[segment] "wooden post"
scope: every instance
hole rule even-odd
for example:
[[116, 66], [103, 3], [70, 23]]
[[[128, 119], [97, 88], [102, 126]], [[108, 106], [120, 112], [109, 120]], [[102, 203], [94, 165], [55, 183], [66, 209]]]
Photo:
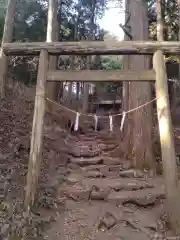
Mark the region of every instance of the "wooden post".
[[166, 194], [167, 202], [167, 208], [171, 225], [176, 234], [180, 234], [180, 214], [179, 201], [180, 197], [178, 187], [178, 179], [176, 162], [176, 158], [174, 144], [172, 124], [170, 112], [168, 93], [168, 87], [164, 57], [162, 51], [158, 50], [154, 55], [153, 60], [153, 66], [156, 73], [156, 88], [157, 104], [157, 108], [159, 127], [160, 137], [162, 156], [163, 170], [165, 181]]
[[25, 206], [26, 210], [30, 210], [29, 209], [34, 203], [37, 185], [39, 173], [39, 169], [41, 160], [42, 148], [43, 127], [44, 123], [45, 103], [45, 90], [46, 82], [48, 67], [48, 53], [46, 50], [42, 50], [40, 54], [39, 62], [39, 66], [37, 80], [36, 92], [35, 103], [34, 112], [33, 123], [31, 141], [31, 148], [28, 168], [27, 181], [26, 193], [25, 200]]
[[4, 28], [3, 36], [1, 45], [0, 54], [0, 98], [4, 98], [5, 96], [5, 80], [7, 71], [8, 63], [8, 58], [3, 52], [3, 44], [6, 43], [11, 42], [12, 40], [13, 29], [13, 25], [15, 13], [17, 0], [9, 0], [6, 13]]
[[110, 82], [118, 82], [122, 81], [125, 82], [129, 81], [144, 82], [149, 82], [155, 81], [155, 74], [154, 70], [138, 70], [140, 71], [132, 70], [125, 70], [127, 71], [119, 70], [79, 70], [60, 70], [62, 71], [56, 70], [58, 71], [49, 71], [47, 76], [47, 80], [52, 82], [53, 81], [59, 81], [63, 82], [65, 78], [67, 82], [76, 82], [74, 81], [81, 82]]
[[[166, 196], [167, 212], [169, 217], [169, 221], [174, 232], [178, 235], [180, 234], [180, 213], [179, 202], [180, 196], [179, 191], [177, 170], [175, 150], [174, 143], [173, 133], [173, 129], [170, 111], [169, 99], [168, 92], [168, 86], [166, 70], [165, 62], [162, 50], [158, 50], [153, 57], [153, 66], [156, 73], [156, 87], [157, 107], [157, 111], [158, 117], [160, 138], [162, 155], [163, 171], [165, 182]], [[163, 41], [164, 37], [163, 30], [163, 25], [161, 0], [156, 0], [157, 18], [157, 41]]]

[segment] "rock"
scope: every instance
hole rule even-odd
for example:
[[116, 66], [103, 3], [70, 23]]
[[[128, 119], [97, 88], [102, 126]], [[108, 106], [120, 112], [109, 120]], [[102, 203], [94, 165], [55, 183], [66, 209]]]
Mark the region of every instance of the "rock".
[[47, 185], [46, 187], [45, 185], [44, 196], [49, 196], [47, 197], [53, 196], [56, 192], [54, 188], [50, 185]]
[[99, 149], [91, 150], [93, 149], [85, 148], [78, 148], [78, 147], [76, 148], [70, 151], [70, 150], [71, 149], [67, 150], [71, 152], [68, 153], [74, 157], [81, 158], [81, 157], [83, 158], [87, 158], [99, 156], [101, 154], [101, 150]]
[[122, 178], [124, 179], [116, 178], [96, 178], [92, 179], [86, 178], [87, 179], [82, 179], [82, 184], [87, 187], [92, 189], [93, 186], [105, 190], [110, 190], [121, 191], [125, 190], [128, 191], [132, 191], [141, 189], [146, 188], [153, 188], [154, 186], [154, 185], [145, 181], [135, 179], [131, 179], [127, 178], [128, 179]]
[[150, 189], [152, 190], [144, 189], [146, 190], [128, 191], [114, 192], [109, 195], [108, 197], [108, 201], [113, 202], [117, 204], [124, 204], [129, 203], [134, 204], [140, 206], [146, 206], [150, 205], [155, 204], [158, 199], [166, 198], [165, 197], [164, 190], [160, 189], [159, 190], [155, 189]]
[[9, 232], [10, 224], [6, 223], [1, 227], [1, 235], [6, 236]]
[[4, 198], [4, 196], [0, 195], [0, 211], [7, 212], [10, 208], [10, 204], [2, 198]]
[[151, 184], [147, 182], [143, 181], [136, 181], [131, 180], [127, 181], [120, 181], [110, 185], [109, 186], [116, 191], [125, 190], [129, 191], [133, 191], [142, 189], [147, 188], [151, 188], [155, 187]]
[[122, 167], [125, 171], [126, 170], [130, 169], [132, 164], [131, 163], [130, 161], [126, 160], [125, 160], [122, 165]]
[[120, 158], [114, 158], [106, 156], [104, 156], [103, 159], [103, 163], [106, 165], [119, 165], [121, 162]]
[[144, 173], [142, 171], [133, 169], [128, 169], [130, 170], [126, 170], [120, 171], [119, 175], [122, 177], [133, 178], [131, 177], [138, 178], [143, 178], [144, 177]]
[[95, 186], [93, 186], [90, 196], [90, 199], [93, 200], [107, 200], [108, 195], [109, 191], [108, 189], [102, 189]]
[[98, 227], [99, 230], [102, 231], [109, 229], [116, 225], [117, 221], [117, 220], [112, 213], [106, 212], [104, 217], [101, 219], [99, 224]]
[[[154, 237], [154, 232], [150, 231], [150, 229], [143, 227], [135, 218], [134, 222], [131, 218], [127, 218], [125, 219], [126, 225], [126, 226], [132, 229], [145, 234], [148, 238], [149, 236], [149, 239], [160, 239], [158, 238], [154, 238], [153, 235]], [[141, 237], [140, 239], [142, 239]]]
[[123, 170], [122, 167], [122, 165], [108, 165], [102, 164], [98, 164], [96, 165], [91, 165], [83, 167], [82, 168], [83, 171], [85, 172], [92, 171], [96, 171], [100, 172], [105, 176], [112, 176], [116, 174], [116, 172], [118, 176], [119, 175], [119, 171]]
[[85, 188], [84, 186], [84, 188], [80, 186], [75, 184], [76, 185], [70, 186], [66, 186], [64, 190], [60, 190], [60, 193], [63, 193], [66, 197], [75, 201], [82, 200], [88, 201], [90, 197], [90, 195], [91, 189], [89, 188]]
[[151, 210], [153, 209], [144, 209], [140, 208], [142, 209], [136, 209], [136, 211], [133, 211], [131, 215], [129, 215], [133, 222], [138, 222], [142, 227], [150, 229], [154, 231], [158, 230], [157, 229], [157, 215], [153, 213], [155, 212]]
[[[96, 165], [90, 165], [82, 168], [83, 171], [85, 172], [85, 176], [89, 175], [89, 173], [86, 172], [91, 172], [90, 173], [90, 177], [91, 175], [95, 175], [91, 177], [99, 177], [99, 178], [101, 177], [114, 176], [116, 172], [117, 174], [116, 174], [117, 176], [119, 172], [121, 168], [120, 167], [120, 166], [113, 165], [114, 168], [111, 172], [111, 166], [100, 164]], [[94, 173], [95, 172], [97, 173]], [[86, 174], [87, 173], [87, 175]]]
[[103, 151], [110, 151], [115, 149], [115, 148], [119, 145], [114, 143], [110, 144], [105, 144], [101, 143], [97, 145], [99, 146], [99, 148]]
[[132, 203], [135, 202], [133, 203], [139, 206], [146, 206], [155, 204], [158, 199], [162, 199], [165, 198], [165, 195], [161, 193], [154, 194], [148, 193], [150, 194], [145, 196], [147, 197], [144, 196], [143, 198], [142, 196], [135, 198], [137, 199], [132, 199]]
[[77, 164], [81, 166], [92, 165], [98, 164], [102, 164], [103, 160], [101, 156], [97, 156], [99, 157], [89, 158], [82, 158], [84, 157], [80, 158], [72, 158], [70, 159], [71, 163]]
[[7, 169], [7, 165], [2, 163], [0, 165], [0, 170], [2, 170]]
[[106, 169], [108, 169], [108, 166], [102, 164], [99, 164], [95, 165], [90, 165], [80, 168], [85, 172], [92, 171], [96, 170], [101, 171], [105, 168]]
[[59, 175], [54, 178], [56, 179], [53, 179], [53, 180], [49, 186], [51, 188], [55, 191], [57, 191], [60, 186], [66, 181], [66, 177], [62, 175]]
[[85, 177], [92, 178], [103, 178], [104, 177], [103, 173], [97, 170], [92, 170], [90, 171], [89, 171], [85, 173]]
[[71, 174], [67, 177], [67, 178], [66, 182], [70, 184], [75, 184], [83, 177], [79, 174], [77, 173], [73, 173]]
[[69, 163], [68, 166], [69, 169], [74, 170], [79, 169], [79, 166], [78, 165], [73, 163]]
[[118, 157], [123, 158], [124, 157], [124, 153], [125, 154], [127, 153], [123, 151], [125, 151], [125, 148], [122, 148], [122, 146], [117, 146], [115, 149], [110, 152], [110, 156], [112, 157], [116, 157], [114, 158]]
[[111, 172], [117, 172], [120, 173], [118, 172], [122, 170], [122, 165], [108, 165], [108, 170]]
[[52, 197], [48, 196], [41, 196], [38, 200], [38, 206], [41, 207], [48, 209], [50, 209], [57, 208], [59, 204], [58, 200]]

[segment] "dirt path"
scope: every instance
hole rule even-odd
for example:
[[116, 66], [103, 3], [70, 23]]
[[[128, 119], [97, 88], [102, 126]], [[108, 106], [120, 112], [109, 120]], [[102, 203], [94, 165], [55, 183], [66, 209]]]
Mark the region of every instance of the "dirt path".
[[[127, 207], [117, 206], [110, 203], [101, 202], [93, 202], [89, 203], [79, 203], [73, 204], [72, 202], [64, 214], [63, 214], [58, 217], [56, 222], [47, 232], [44, 239], [54, 239], [56, 240], [61, 239], [68, 240], [77, 239], [81, 240], [86, 239], [96, 239], [100, 240], [105, 239], [151, 239], [157, 232], [157, 226], [156, 222], [158, 215], [158, 209], [154, 209], [153, 214], [151, 209], [144, 210], [140, 210], [135, 208], [131, 206]], [[159, 235], [163, 236], [163, 231], [162, 234], [159, 230]]]
[[[96, 239], [94, 240], [109, 239], [113, 240], [122, 239], [149, 239], [153, 236], [157, 235], [170, 234], [167, 230], [166, 221], [166, 216], [163, 209], [164, 195], [164, 187], [161, 178], [151, 179], [146, 173], [131, 169], [130, 164], [124, 157], [122, 151], [122, 146], [118, 147], [119, 140], [121, 136], [104, 131], [99, 132], [89, 131], [86, 135], [70, 134], [58, 124], [49, 116], [45, 116], [44, 142], [43, 159], [41, 166], [40, 178], [40, 183], [38, 191], [39, 195], [34, 209], [30, 216], [26, 216], [23, 210], [24, 191], [28, 164], [29, 148], [29, 143], [32, 124], [33, 106], [33, 102], [26, 99], [14, 99], [10, 98], [1, 102], [0, 115], [0, 174], [0, 239], [7, 239], [8, 235], [18, 239], [35, 239], [40, 240], [44, 239], [55, 240], [57, 239], [66, 240]], [[176, 149], [179, 153], [180, 140], [179, 135], [180, 131], [176, 128]]]

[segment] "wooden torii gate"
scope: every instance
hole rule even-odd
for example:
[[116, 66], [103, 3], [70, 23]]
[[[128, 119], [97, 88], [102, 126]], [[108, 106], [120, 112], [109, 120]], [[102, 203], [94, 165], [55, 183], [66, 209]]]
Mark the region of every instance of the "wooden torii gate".
[[[46, 43], [42, 42], [30, 43], [6, 43], [9, 41], [4, 41], [2, 46], [3, 54], [3, 59], [6, 59], [6, 56], [29, 55], [40, 55], [37, 81], [35, 102], [33, 122], [31, 142], [31, 147], [29, 161], [25, 202], [25, 206], [28, 211], [34, 202], [38, 180], [40, 163], [41, 162], [43, 130], [45, 109], [45, 91], [47, 82], [58, 81], [62, 81], [66, 80], [70, 82], [75, 81], [91, 82], [108, 81], [112, 82], [127, 81], [156, 81], [156, 87], [157, 107], [163, 165], [168, 211], [172, 226], [176, 233], [180, 234], [180, 228], [179, 197], [176, 160], [171, 119], [168, 96], [168, 90], [166, 70], [165, 67], [164, 54], [168, 53], [176, 55], [180, 55], [180, 42], [166, 42], [159, 38], [160, 42], [142, 41], [127, 41], [116, 43], [99, 41], [71, 42], [60, 42]], [[49, 70], [49, 57], [53, 55], [107, 55], [105, 54], [114, 55], [153, 55], [153, 69], [141, 71], [102, 71], [98, 70], [74, 71], [70, 70], [64, 71]], [[158, 15], [158, 23], [160, 23], [161, 19], [159, 12]], [[3, 68], [4, 61], [2, 61], [0, 67]], [[1, 92], [3, 93], [3, 86], [1, 83]]]

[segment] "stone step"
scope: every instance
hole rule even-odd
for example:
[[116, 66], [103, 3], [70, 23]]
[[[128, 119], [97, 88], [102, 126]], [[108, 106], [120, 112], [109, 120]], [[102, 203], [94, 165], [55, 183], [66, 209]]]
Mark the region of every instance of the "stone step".
[[111, 151], [115, 149], [118, 145], [117, 143], [107, 144], [103, 143], [99, 143], [98, 146], [102, 151]]
[[141, 171], [142, 170], [133, 169], [129, 169], [127, 170], [123, 170], [119, 172], [119, 176], [121, 177], [128, 178], [143, 178], [145, 176], [145, 172]]
[[100, 139], [93, 137], [92, 138], [86, 137], [87, 138], [83, 138], [79, 140], [81, 141], [85, 144], [93, 144], [95, 141], [99, 146], [99, 144], [103, 144], [107, 146], [110, 145], [118, 145], [117, 141], [115, 140], [117, 139], [111, 139], [103, 140], [105, 139]]
[[94, 170], [89, 170], [91, 171], [84, 172], [84, 177], [89, 178], [103, 178], [107, 176], [108, 175], [105, 175], [102, 171]]
[[134, 197], [135, 192], [139, 193], [140, 189], [149, 189], [149, 192], [153, 191], [153, 189], [154, 185], [143, 180], [131, 179], [108, 178], [96, 178], [92, 179], [84, 178], [79, 174], [75, 173], [77, 174], [71, 174], [68, 178], [65, 184], [60, 187], [58, 191], [60, 195], [66, 196], [66, 197], [77, 201], [80, 200], [89, 200], [87, 199], [96, 200], [106, 200], [113, 201], [117, 200], [117, 202], [125, 202], [130, 199], [130, 200], [135, 198]]
[[100, 177], [117, 176], [119, 175], [119, 173], [123, 168], [123, 166], [121, 165], [109, 165], [99, 164], [97, 165], [91, 165], [84, 167], [81, 168], [85, 177], [96, 177], [94, 178]]
[[85, 187], [90, 189], [94, 186], [99, 189], [103, 189], [105, 190], [109, 189], [115, 191], [123, 191], [121, 190], [133, 191], [146, 188], [153, 188], [155, 187], [154, 182], [150, 181], [146, 181], [142, 179], [128, 179], [115, 177], [111, 178], [110, 177], [108, 178], [95, 178], [93, 179], [85, 178], [81, 181], [81, 185]]
[[118, 143], [112, 142], [107, 144], [102, 142], [98, 143], [99, 142], [94, 142], [90, 141], [92, 142], [87, 142], [77, 143], [75, 146], [74, 143], [71, 147], [76, 149], [76, 152], [78, 148], [79, 151], [92, 150], [90, 151], [96, 150], [100, 148], [103, 150], [105, 149], [106, 151], [106, 149], [110, 151], [115, 148], [116, 148], [117, 144]]
[[86, 172], [89, 171], [97, 170], [100, 171], [108, 171], [106, 170], [111, 171], [119, 171], [123, 169], [121, 164], [117, 165], [108, 165], [102, 164], [99, 164], [95, 165], [91, 165], [80, 168], [83, 169], [81, 170]]
[[74, 164], [76, 164], [80, 166], [85, 166], [89, 165], [102, 164], [103, 162], [103, 157], [101, 156], [96, 156], [98, 157], [88, 158], [82, 158], [84, 157], [79, 158], [75, 158], [75, 157], [70, 159], [70, 162]]
[[125, 166], [122, 165], [124, 164], [118, 165], [105, 165], [101, 164], [103, 165], [91, 165], [84, 167], [81, 168], [83, 172], [85, 177], [93, 178], [108, 177], [112, 176], [111, 177], [116, 176], [117, 177], [119, 176], [125, 178], [145, 178], [148, 176], [147, 173], [143, 172], [139, 170], [132, 169], [124, 170], [124, 167], [126, 168], [126, 164]]
[[118, 137], [114, 134], [109, 134], [109, 131], [108, 133], [104, 133], [98, 132], [92, 131], [94, 132], [89, 132], [89, 133], [85, 135], [81, 135], [80, 137], [81, 139], [86, 138], [94, 138], [98, 140], [98, 139], [101, 140], [112, 140], [112, 141]]
[[[108, 165], [120, 165], [120, 164], [124, 166], [124, 169], [129, 169], [130, 167], [130, 161], [128, 161], [128, 160], [117, 157], [112, 157], [105, 154], [103, 154], [103, 164]], [[125, 166], [126, 164], [126, 168]]]
[[81, 141], [91, 142], [95, 142], [93, 141], [96, 140], [96, 137], [82, 136], [78, 139]]
[[134, 191], [128, 191], [112, 192], [109, 194], [107, 200], [112, 203], [119, 204], [117, 205], [124, 204], [128, 204], [128, 203], [137, 205], [138, 206], [142, 206], [142, 207], [155, 204], [156, 203], [160, 200], [165, 198], [165, 193], [163, 188], [162, 187], [160, 188], [150, 189], [146, 189]]
[[70, 176], [73, 175], [79, 175], [78, 179], [79, 178], [98, 178], [113, 177], [117, 177], [119, 176], [119, 172], [122, 170], [122, 166], [120, 165], [116, 165], [108, 166], [101, 164], [89, 165], [80, 167], [79, 165], [71, 163], [68, 164], [68, 169], [69, 169], [71, 173]]
[[[106, 178], [106, 179], [101, 178], [93, 179], [86, 179], [80, 178], [78, 175], [73, 177], [73, 176], [69, 178], [69, 181], [67, 181], [69, 185], [65, 184], [66, 185], [60, 187], [58, 191], [61, 197], [65, 197], [72, 200], [76, 201], [99, 200], [107, 200], [118, 204], [131, 203], [138, 204], [142, 206], [147, 205], [154, 203], [156, 199], [164, 197], [164, 192], [156, 192], [158, 191], [153, 189], [154, 185], [145, 181], [141, 181], [133, 179], [134, 180], [126, 179], [120, 179], [116, 178], [110, 179]], [[149, 196], [150, 193], [150, 198]]]
[[90, 198], [91, 189], [90, 188], [86, 188], [79, 185], [80, 184], [76, 184], [72, 186], [65, 186], [64, 188], [60, 188], [58, 192], [59, 192], [60, 197], [64, 197], [64, 196], [69, 199], [76, 201], [88, 201]]
[[[104, 169], [106, 165], [110, 170], [111, 172], [114, 164], [114, 171], [117, 166], [117, 170], [120, 170], [119, 167], [122, 166], [121, 170], [126, 170], [130, 169], [131, 163], [130, 165], [130, 161], [121, 159], [122, 158], [113, 158], [109, 156], [103, 155], [102, 154], [97, 156], [91, 156], [91, 154], [87, 157], [76, 155], [70, 158], [70, 163], [72, 163], [84, 167], [82, 166], [92, 165], [104, 165]], [[122, 174], [129, 176], [127, 175], [132, 175], [134, 172], [129, 171], [128, 173], [128, 171], [121, 174], [124, 175]], [[93, 170], [98, 170], [98, 166], [97, 167], [97, 168], [92, 167], [94, 168], [89, 167], [89, 169], [85, 169], [88, 171]]]
[[84, 158], [88, 157], [87, 158], [99, 156], [101, 153], [101, 149], [94, 149], [86, 148], [88, 149], [79, 148], [75, 148], [77, 149], [72, 149], [70, 150], [69, 148], [69, 154], [74, 157], [77, 158]]

